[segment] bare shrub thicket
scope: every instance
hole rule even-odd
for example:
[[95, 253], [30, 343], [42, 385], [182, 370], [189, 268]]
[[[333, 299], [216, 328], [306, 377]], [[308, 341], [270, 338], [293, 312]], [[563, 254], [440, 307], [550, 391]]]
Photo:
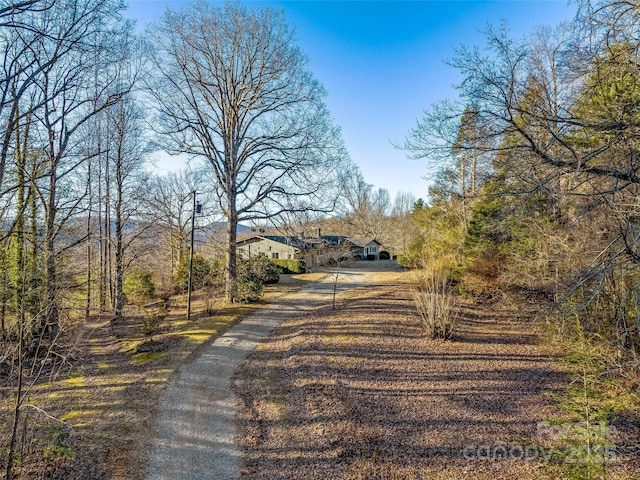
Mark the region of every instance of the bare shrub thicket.
[[418, 275], [417, 284], [414, 294], [415, 303], [425, 329], [425, 334], [433, 338], [447, 339], [451, 338], [454, 332], [456, 322], [455, 299], [450, 285], [448, 271], [432, 263], [424, 263]]

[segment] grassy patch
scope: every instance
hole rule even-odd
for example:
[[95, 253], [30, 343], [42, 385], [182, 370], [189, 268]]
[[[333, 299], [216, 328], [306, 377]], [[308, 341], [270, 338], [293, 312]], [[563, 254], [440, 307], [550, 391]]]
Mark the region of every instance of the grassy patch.
[[247, 312], [257, 307], [255, 306], [247, 306], [243, 307], [230, 307], [221, 315], [211, 316], [199, 321], [196, 325], [184, 322], [172, 335], [178, 336], [184, 339], [186, 343], [193, 346], [197, 346], [205, 342], [210, 338], [223, 332], [236, 322]]
[[62, 384], [66, 386], [77, 387], [86, 387], [86, 378], [82, 376], [75, 376], [77, 377], [72, 377], [61, 381]]
[[88, 410], [84, 409], [80, 409], [76, 410], [72, 410], [67, 413], [60, 416], [59, 419], [62, 421], [71, 423], [71, 421], [75, 420], [84, 419], [89, 417], [93, 417], [99, 414], [102, 411], [99, 409], [92, 409]]
[[143, 353], [138, 353], [134, 355], [131, 361], [132, 364], [140, 366], [165, 357], [167, 356], [167, 352], [141, 352]]

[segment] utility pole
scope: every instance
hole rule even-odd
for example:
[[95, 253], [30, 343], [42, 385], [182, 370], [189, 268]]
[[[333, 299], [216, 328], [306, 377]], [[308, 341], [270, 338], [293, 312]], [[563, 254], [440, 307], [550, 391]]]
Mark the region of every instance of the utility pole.
[[191, 223], [190, 248], [189, 270], [188, 283], [188, 290], [187, 313], [187, 321], [189, 321], [191, 316], [191, 308], [192, 286], [193, 267], [194, 245], [195, 218], [196, 212], [196, 193], [195, 189], [192, 193], [193, 197], [193, 205]]

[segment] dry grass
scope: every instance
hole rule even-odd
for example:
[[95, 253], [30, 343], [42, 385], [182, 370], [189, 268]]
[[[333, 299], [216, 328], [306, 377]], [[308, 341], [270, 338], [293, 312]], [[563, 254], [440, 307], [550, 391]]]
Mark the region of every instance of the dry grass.
[[562, 479], [562, 472], [549, 468], [541, 458], [528, 460], [481, 459], [485, 448], [507, 447], [517, 455], [516, 447], [538, 447], [537, 422], [560, 415], [549, 394], [558, 392], [566, 386], [566, 375], [550, 359], [556, 352], [539, 342], [530, 326], [506, 311], [489, 311], [468, 305], [459, 307], [459, 328], [451, 342], [426, 338], [414, 307], [410, 286], [397, 274], [380, 274], [377, 287], [361, 289], [358, 294], [343, 300], [339, 312], [326, 307], [284, 323], [246, 360], [237, 373], [236, 390], [245, 405], [239, 416], [241, 428], [239, 438], [247, 456], [242, 479], [492, 479]]

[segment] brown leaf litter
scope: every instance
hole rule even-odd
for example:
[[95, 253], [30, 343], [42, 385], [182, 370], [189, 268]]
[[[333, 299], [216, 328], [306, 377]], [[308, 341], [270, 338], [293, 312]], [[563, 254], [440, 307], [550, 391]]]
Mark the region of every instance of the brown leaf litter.
[[559, 392], [566, 386], [567, 376], [551, 359], [555, 353], [551, 347], [540, 342], [532, 325], [510, 313], [462, 304], [457, 333], [452, 341], [437, 341], [425, 337], [412, 298], [408, 276], [395, 274], [377, 285], [362, 289], [341, 302], [339, 310], [324, 307], [285, 322], [247, 358], [235, 374], [235, 390], [244, 403], [239, 415], [239, 440], [247, 456], [241, 479], [510, 479], [549, 479], [558, 477], [549, 469], [537, 435], [540, 422], [559, 414], [550, 394]]

